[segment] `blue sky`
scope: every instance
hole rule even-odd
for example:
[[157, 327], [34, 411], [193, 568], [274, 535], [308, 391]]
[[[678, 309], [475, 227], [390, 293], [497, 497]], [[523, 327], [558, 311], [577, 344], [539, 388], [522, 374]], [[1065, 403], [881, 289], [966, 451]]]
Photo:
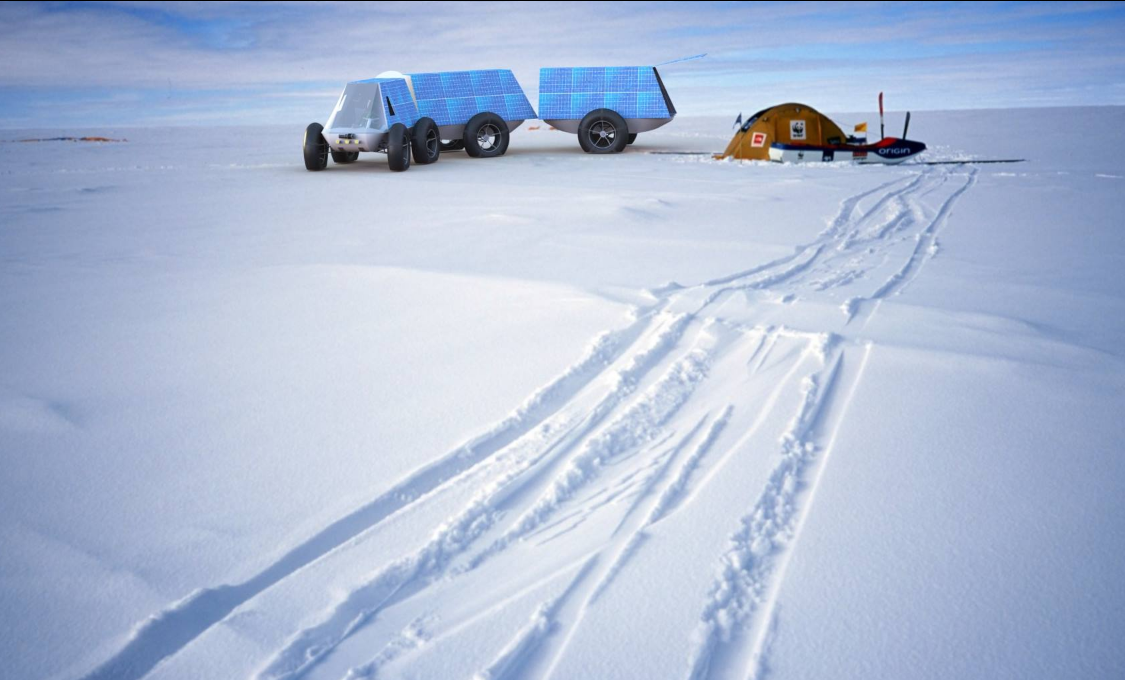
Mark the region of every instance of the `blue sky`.
[[342, 84], [387, 70], [413, 71], [511, 67], [535, 103], [539, 67], [573, 65], [647, 65], [706, 51], [707, 58], [664, 67], [662, 74], [681, 115], [732, 115], [789, 100], [804, 101], [825, 111], [871, 111], [878, 91], [885, 91], [889, 108], [918, 110], [1125, 104], [1125, 3], [932, 2], [920, 3], [477, 3], [240, 3], [49, 2], [0, 4], [0, 128], [52, 128], [279, 123], [303, 124], [326, 117]]

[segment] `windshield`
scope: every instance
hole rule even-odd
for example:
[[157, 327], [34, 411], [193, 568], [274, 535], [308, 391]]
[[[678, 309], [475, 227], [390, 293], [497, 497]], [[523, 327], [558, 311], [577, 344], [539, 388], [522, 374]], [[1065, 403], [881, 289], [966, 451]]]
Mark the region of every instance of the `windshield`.
[[350, 83], [345, 88], [333, 112], [328, 121], [327, 129], [378, 129], [383, 127], [384, 120], [382, 108], [377, 99], [381, 93], [377, 83]]

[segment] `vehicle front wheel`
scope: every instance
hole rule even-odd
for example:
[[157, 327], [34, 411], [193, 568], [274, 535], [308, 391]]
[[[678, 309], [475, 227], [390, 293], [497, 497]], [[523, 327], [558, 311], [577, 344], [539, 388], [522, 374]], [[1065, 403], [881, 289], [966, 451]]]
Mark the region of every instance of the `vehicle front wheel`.
[[409, 170], [411, 157], [411, 148], [410, 137], [406, 126], [402, 123], [394, 123], [387, 134], [387, 151], [390, 170], [398, 172]]
[[436, 162], [440, 158], [441, 147], [438, 126], [431, 118], [424, 117], [417, 122], [413, 130], [412, 141], [413, 160], [419, 164], [428, 164]]
[[628, 130], [624, 119], [614, 111], [607, 109], [597, 109], [586, 115], [580, 123], [578, 131], [579, 144], [585, 152], [598, 154], [617, 153], [623, 150], [628, 143]]
[[329, 147], [322, 134], [324, 128], [318, 123], [312, 123], [306, 129], [303, 141], [303, 156], [306, 169], [310, 171], [318, 171], [326, 168], [329, 151]]
[[506, 123], [498, 115], [488, 112], [482, 112], [472, 117], [466, 124], [463, 139], [466, 151], [470, 157], [488, 158], [503, 155], [506, 151], [509, 141], [509, 131]]
[[628, 136], [627, 141], [627, 145], [631, 145], [635, 142], [638, 135], [638, 133], [629, 133]]

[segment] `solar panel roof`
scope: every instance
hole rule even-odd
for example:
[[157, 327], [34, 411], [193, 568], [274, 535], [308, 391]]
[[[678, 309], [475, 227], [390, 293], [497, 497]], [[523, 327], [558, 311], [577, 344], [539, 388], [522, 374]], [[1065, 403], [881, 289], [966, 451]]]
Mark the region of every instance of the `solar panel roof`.
[[484, 111], [491, 111], [507, 121], [534, 119], [536, 115], [525, 94], [510, 70], [493, 69], [489, 70], [455, 71], [409, 74], [411, 79], [420, 115], [431, 117], [439, 125], [457, 125], [466, 123], [472, 116]]
[[612, 109], [624, 118], [669, 118], [675, 112], [670, 110], [654, 68], [650, 66], [635, 67], [557, 67], [540, 69], [539, 117], [543, 119], [580, 119], [591, 111], [601, 108]]

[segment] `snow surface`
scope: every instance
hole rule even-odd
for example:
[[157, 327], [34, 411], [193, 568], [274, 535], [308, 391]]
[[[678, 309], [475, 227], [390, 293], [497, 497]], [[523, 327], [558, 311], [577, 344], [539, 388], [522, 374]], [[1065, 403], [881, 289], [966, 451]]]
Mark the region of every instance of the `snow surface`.
[[[300, 129], [274, 127], [96, 130], [126, 144], [0, 143], [0, 677], [39, 679], [680, 678], [1125, 678], [1125, 533], [1121, 489], [1125, 482], [1125, 175], [1111, 150], [1125, 145], [1125, 108], [915, 113], [910, 136], [931, 145], [924, 159], [1028, 158], [1018, 165], [785, 166], [643, 152], [721, 150], [731, 121], [679, 118], [616, 157], [583, 155], [573, 136], [525, 123], [501, 160], [445, 154], [438, 164], [392, 175], [382, 155], [308, 174], [299, 160]], [[6, 140], [74, 132], [7, 131]], [[875, 118], [839, 115], [842, 125]]]

